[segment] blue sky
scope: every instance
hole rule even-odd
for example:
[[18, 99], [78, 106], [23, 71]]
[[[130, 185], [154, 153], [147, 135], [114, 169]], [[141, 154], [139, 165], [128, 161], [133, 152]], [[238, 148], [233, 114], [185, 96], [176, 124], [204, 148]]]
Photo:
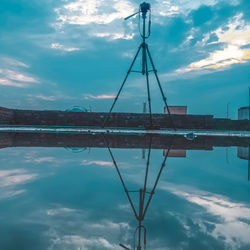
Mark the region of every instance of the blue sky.
[[[93, 111], [108, 111], [114, 97], [120, 86], [134, 54], [140, 43], [140, 37], [138, 33], [138, 18], [133, 18], [128, 21], [122, 19], [136, 11], [141, 1], [123, 0], [57, 0], [30, 1], [24, 0], [1, 0], [0, 17], [0, 106], [27, 109], [59, 109], [64, 110], [76, 105], [87, 108], [91, 107]], [[163, 1], [155, 0], [150, 2], [152, 6], [152, 35], [148, 41], [163, 87], [168, 99], [169, 105], [188, 105], [188, 113], [201, 114], [213, 114], [218, 117], [225, 117], [227, 104], [230, 101], [230, 117], [235, 119], [239, 107], [248, 105], [248, 88], [250, 84], [250, 0], [169, 0]], [[145, 80], [142, 76], [132, 75], [126, 85], [115, 110], [142, 112], [142, 103], [147, 100]], [[153, 76], [151, 86], [152, 93], [153, 111], [161, 113], [163, 109], [163, 104]]]

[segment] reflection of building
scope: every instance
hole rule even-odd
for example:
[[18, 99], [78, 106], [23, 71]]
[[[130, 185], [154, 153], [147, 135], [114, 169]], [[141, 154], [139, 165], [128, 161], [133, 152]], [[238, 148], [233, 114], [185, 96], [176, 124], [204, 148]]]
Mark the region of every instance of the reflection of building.
[[249, 107], [240, 107], [242, 108], [238, 109], [238, 120], [242, 120], [249, 119]]
[[[184, 149], [173, 149], [169, 151], [168, 156], [169, 157], [177, 157], [186, 158], [186, 150]], [[165, 157], [166, 155], [168, 151], [169, 150], [165, 150], [164, 149], [163, 154]]]
[[[169, 106], [169, 110], [171, 114], [180, 115], [187, 115], [187, 106]], [[164, 107], [164, 113], [167, 114], [168, 114], [168, 112], [167, 107]]]
[[238, 152], [237, 154], [238, 158], [246, 160], [249, 160], [249, 148], [247, 147], [238, 147]]

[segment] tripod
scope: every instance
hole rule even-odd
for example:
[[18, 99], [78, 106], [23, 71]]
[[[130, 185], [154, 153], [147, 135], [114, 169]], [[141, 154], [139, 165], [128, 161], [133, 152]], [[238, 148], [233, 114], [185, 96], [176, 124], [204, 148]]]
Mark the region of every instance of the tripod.
[[[138, 190], [134, 191], [129, 191], [127, 188], [121, 173], [119, 167], [111, 150], [107, 137], [103, 134], [104, 141], [108, 150], [121, 182], [131, 207], [138, 223], [138, 225], [134, 233], [134, 245], [133, 250], [142, 250], [142, 244], [144, 245], [144, 249], [146, 250], [146, 228], [142, 224], [144, 220], [150, 204], [156, 189], [161, 176], [163, 170], [166, 165], [166, 161], [167, 159], [173, 143], [174, 137], [169, 146], [166, 154], [162, 163], [154, 184], [153, 188], [149, 193], [147, 190], [148, 176], [150, 164], [152, 137], [150, 136], [149, 148], [148, 153], [144, 182], [144, 186]], [[131, 198], [130, 193], [136, 193], [139, 192], [139, 208], [137, 212], [133, 202]], [[123, 248], [127, 250], [131, 250], [123, 244], [118, 244]], [[137, 248], [136, 245], [136, 235], [137, 237]], [[147, 199], [146, 196], [148, 193], [149, 197]]]
[[[149, 81], [149, 73], [152, 72], [154, 73], [157, 83], [165, 105], [172, 125], [174, 129], [176, 129], [175, 128], [172, 117], [170, 113], [169, 107], [167, 103], [167, 99], [164, 93], [158, 76], [157, 71], [155, 66], [150, 52], [146, 40], [150, 36], [151, 32], [150, 30], [151, 24], [151, 15], [150, 4], [148, 3], [143, 2], [140, 6], [140, 11], [124, 19], [126, 20], [130, 18], [135, 15], [139, 14], [139, 17], [142, 16], [143, 24], [143, 31], [141, 35], [142, 39], [142, 43], [141, 43], [131, 64], [123, 82], [120, 88], [106, 117], [103, 124], [104, 128], [106, 124], [117, 101], [126, 82], [130, 73], [132, 72], [139, 73], [146, 76], [147, 93], [148, 99], [149, 112], [150, 126], [152, 129], [153, 125], [152, 118], [151, 99]], [[142, 69], [141, 71], [137, 71], [133, 70], [133, 67], [137, 59], [139, 54], [142, 50]], [[146, 23], [147, 13], [150, 12], [148, 26], [148, 35], [146, 35]], [[148, 63], [148, 59], [149, 59], [152, 69], [153, 70], [149, 70]]]

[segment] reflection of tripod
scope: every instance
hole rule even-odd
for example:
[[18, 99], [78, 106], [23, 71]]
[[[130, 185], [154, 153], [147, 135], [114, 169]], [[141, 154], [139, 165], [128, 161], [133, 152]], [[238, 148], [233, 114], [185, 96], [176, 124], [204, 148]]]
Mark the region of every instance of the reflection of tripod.
[[[154, 185], [151, 191], [152, 192], [147, 192], [147, 184], [150, 161], [151, 149], [152, 139], [150, 136], [150, 143], [148, 153], [146, 169], [143, 189], [139, 189], [139, 191], [129, 191], [126, 187], [125, 183], [119, 169], [113, 154], [109, 146], [108, 141], [104, 134], [103, 133], [104, 140], [109, 152], [112, 159], [114, 165], [118, 174], [130, 204], [136, 218], [138, 222], [138, 225], [135, 231], [134, 236], [134, 247], [133, 249], [141, 250], [142, 248], [142, 237], [144, 237], [144, 249], [146, 249], [146, 229], [142, 224], [153, 196], [155, 192], [155, 190], [157, 186], [163, 169], [166, 163], [167, 158], [172, 145], [172, 142], [170, 145], [165, 156], [158, 174]], [[139, 212], [137, 212], [130, 196], [130, 192], [139, 192]], [[122, 244], [119, 245], [125, 249], [130, 250], [130, 249]], [[136, 234], [138, 234], [138, 236], [137, 249], [136, 247]], [[145, 203], [146, 194], [150, 194], [148, 199]]]
[[[127, 18], [125, 18], [125, 20], [139, 13], [139, 16], [142, 15], [143, 23], [143, 33], [141, 34], [142, 38], [142, 42], [138, 49], [136, 54], [129, 69], [123, 82], [114, 100], [109, 112], [104, 121], [103, 126], [104, 128], [106, 124], [115, 105], [124, 86], [130, 73], [133, 72], [142, 73], [142, 75], [146, 75], [147, 90], [148, 100], [149, 110], [150, 124], [151, 128], [153, 125], [152, 120], [151, 99], [150, 95], [149, 78], [149, 72], [154, 72], [155, 77], [159, 87], [163, 100], [168, 112], [173, 128], [175, 128], [170, 112], [167, 102], [166, 96], [164, 94], [155, 66], [151, 55], [147, 44], [145, 41], [150, 36], [151, 16], [150, 4], [144, 2], [140, 6], [140, 11], [132, 15]], [[140, 52], [141, 50], [142, 52], [142, 71], [136, 71], [132, 70], [135, 62]], [[150, 12], [149, 19], [148, 34], [146, 37], [146, 23], [147, 13]], [[148, 69], [148, 57], [152, 67], [152, 71]]]

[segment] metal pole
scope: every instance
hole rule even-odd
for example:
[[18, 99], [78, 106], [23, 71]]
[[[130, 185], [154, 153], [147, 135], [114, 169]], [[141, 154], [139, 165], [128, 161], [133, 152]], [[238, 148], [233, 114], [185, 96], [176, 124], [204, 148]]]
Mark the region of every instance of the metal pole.
[[127, 189], [123, 180], [122, 176], [120, 172], [117, 164], [112, 153], [111, 149], [110, 149], [106, 138], [104, 134], [103, 135], [104, 141], [107, 147], [111, 157], [114, 165], [115, 165], [116, 170], [119, 176], [123, 187], [128, 199], [134, 213], [136, 218], [139, 219], [138, 215], [137, 214], [134, 206]]
[[230, 102], [228, 102], [227, 105], [227, 119], [229, 119], [229, 108]]
[[249, 88], [249, 117], [248, 115], [249, 123], [249, 130], [250, 128], [250, 85]]
[[149, 50], [148, 46], [146, 44], [146, 48], [150, 61], [153, 68], [153, 71], [155, 75], [160, 91], [165, 105], [167, 108], [168, 113], [170, 118], [170, 120], [174, 129], [175, 130], [176, 130], [171, 114], [168, 106], [166, 96], [164, 94], [160, 81], [158, 76], [157, 71], [154, 64], [152, 57]]
[[150, 144], [148, 154], [146, 169], [145, 176], [144, 184], [143, 195], [143, 202], [142, 207], [144, 208], [145, 195], [146, 193], [147, 186], [148, 172], [150, 163], [151, 149], [152, 141], [152, 137], [150, 137]]
[[250, 145], [249, 143], [249, 147], [248, 158], [248, 181], [250, 181]]
[[150, 203], [153, 196], [155, 192], [156, 186], [157, 188], [158, 182], [159, 180], [163, 169], [166, 163], [167, 158], [169, 154], [172, 144], [171, 145], [168, 149], [167, 153], [162, 164], [159, 172], [155, 183], [153, 188], [150, 194], [150, 196], [146, 205], [143, 215], [143, 220], [145, 216]]
[[141, 250], [141, 224], [143, 212], [143, 191], [144, 190], [140, 189], [139, 206], [139, 222], [138, 231], [139, 229], [138, 238], [138, 243], [137, 250]]
[[147, 12], [142, 12], [143, 26], [143, 36], [142, 34], [143, 41], [142, 43], [143, 45], [142, 63], [142, 73], [144, 76], [145, 72], [145, 62], [146, 50], [145, 46], [146, 34], [146, 26], [145, 28], [146, 20], [146, 16]]
[[132, 69], [135, 62], [140, 51], [142, 47], [142, 43], [139, 47], [135, 56], [128, 71], [124, 80], [118, 92], [116, 97], [115, 98], [113, 103], [108, 114], [105, 119], [103, 125], [104, 128], [106, 124], [114, 107], [121, 92], [128, 77]]
[[146, 78], [147, 86], [148, 102], [149, 107], [150, 119], [150, 125], [152, 128], [153, 123], [152, 125], [152, 116], [151, 101], [150, 93], [149, 78], [148, 68], [147, 59], [146, 51], [145, 47], [146, 45], [144, 42], [144, 50], [145, 56], [144, 56], [146, 71]]
[[146, 16], [145, 18], [143, 13], [143, 48], [142, 63], [142, 73], [144, 76], [145, 72], [145, 58], [146, 54], [145, 47], [145, 20]]

